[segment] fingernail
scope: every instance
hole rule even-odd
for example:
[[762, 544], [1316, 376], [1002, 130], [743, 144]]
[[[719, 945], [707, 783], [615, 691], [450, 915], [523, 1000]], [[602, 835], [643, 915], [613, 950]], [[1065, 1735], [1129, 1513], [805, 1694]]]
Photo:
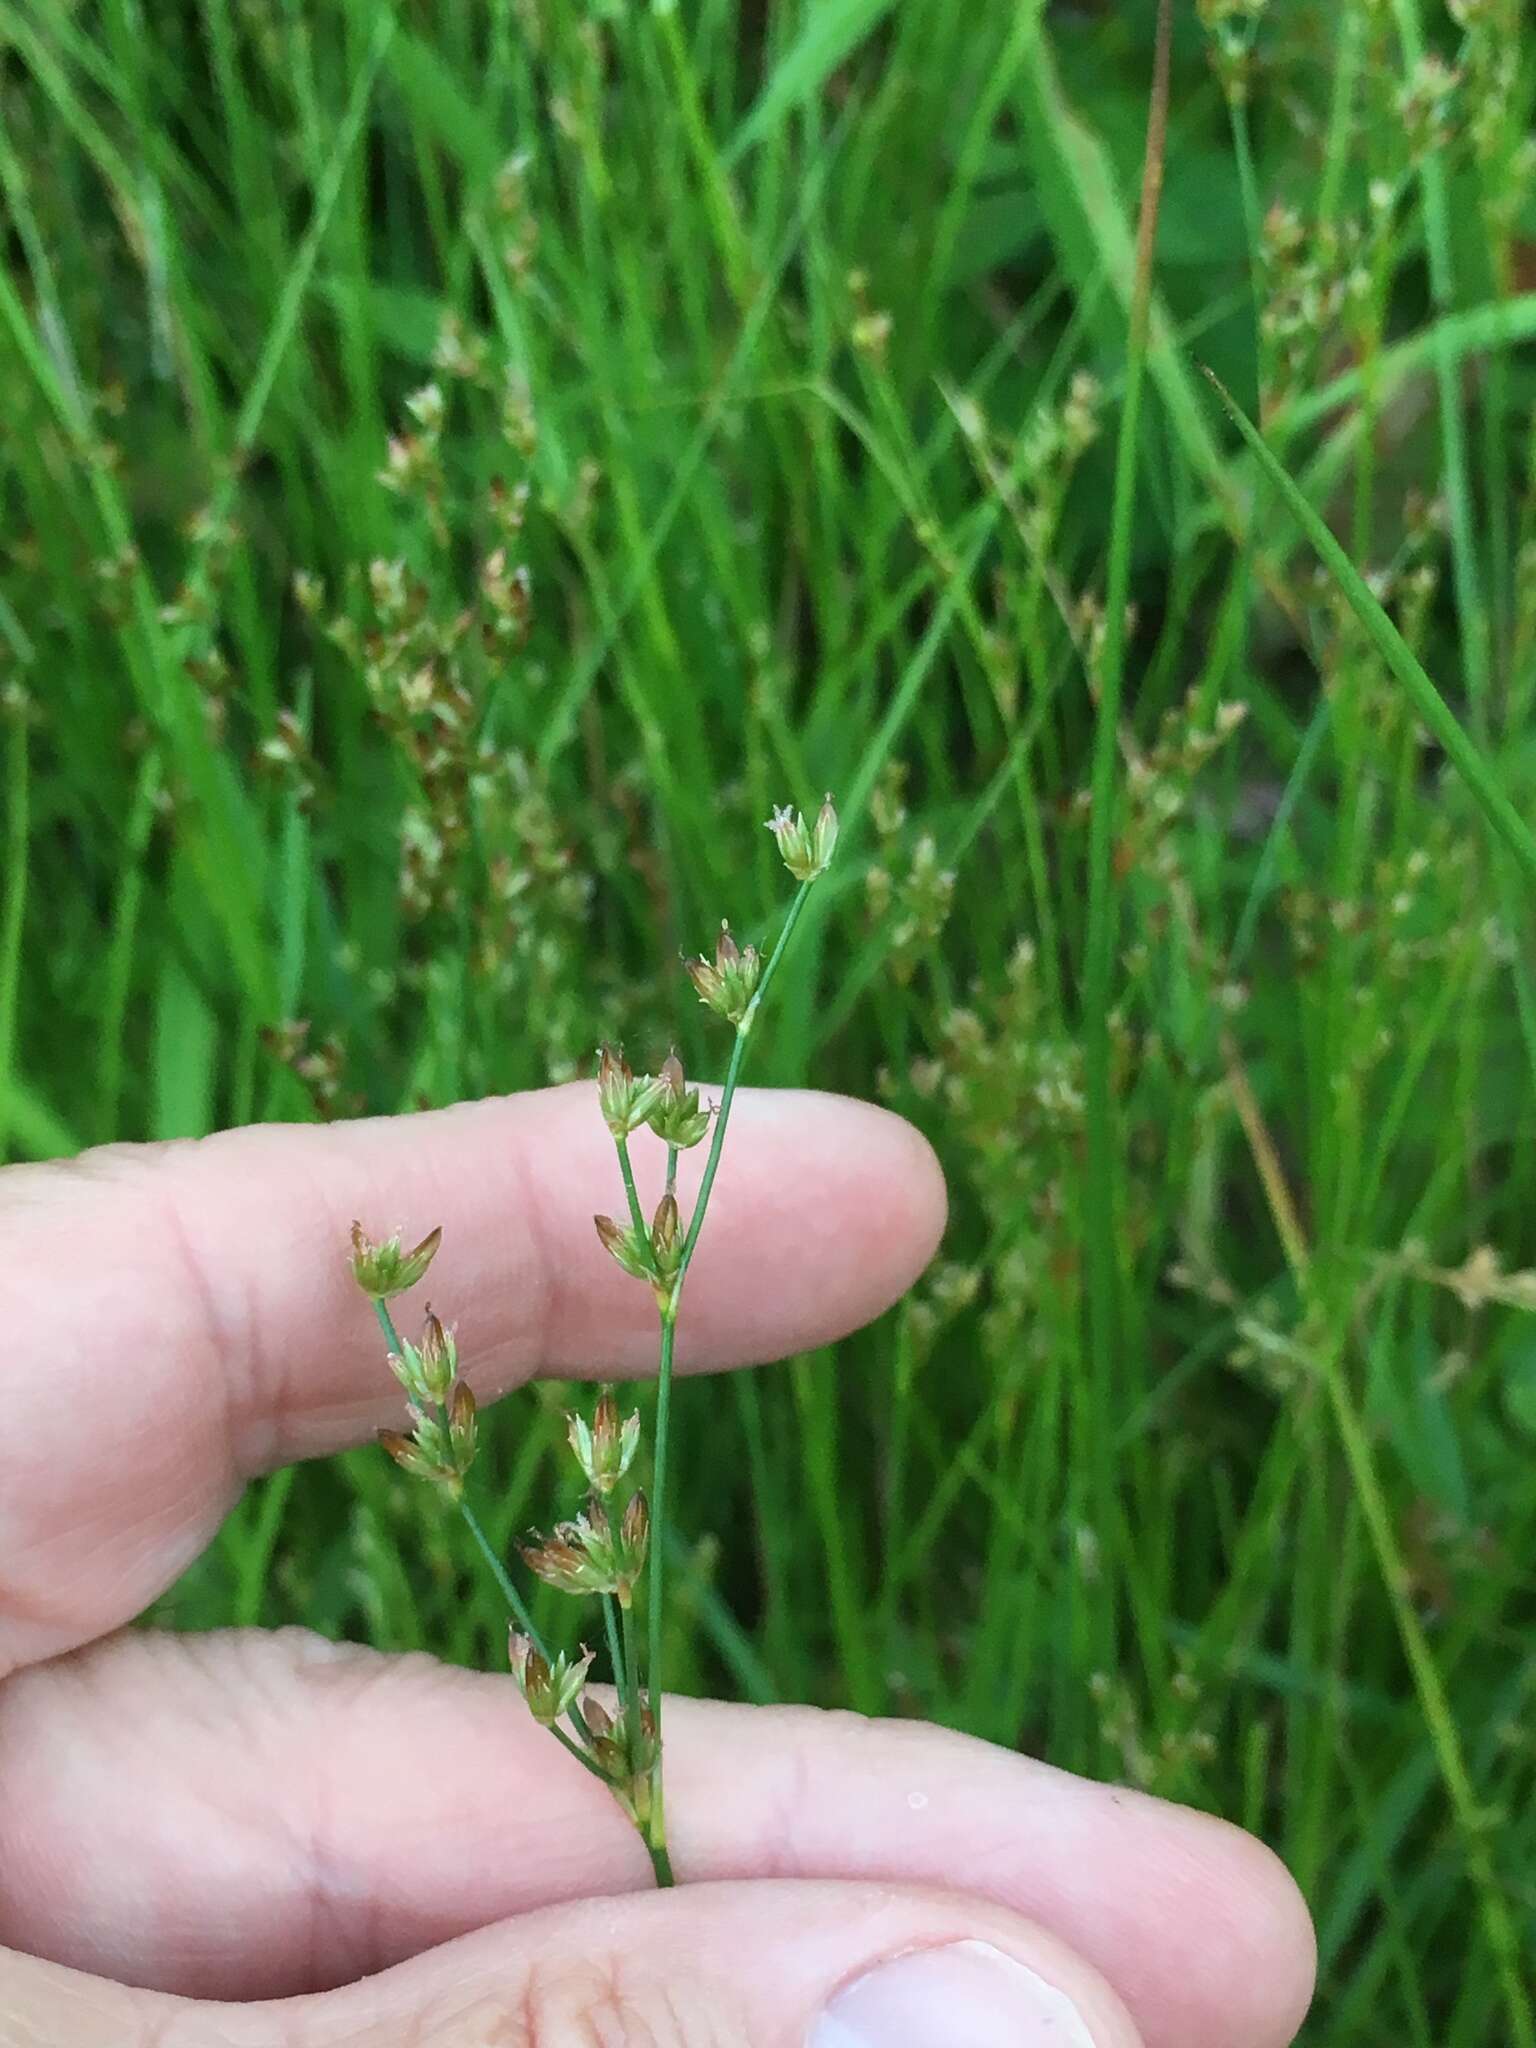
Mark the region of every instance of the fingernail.
[[1022, 1963], [986, 1942], [968, 1941], [903, 1954], [870, 1970], [839, 1990], [811, 2028], [806, 2048], [1095, 2048], [1080, 2013], [1064, 1993]]

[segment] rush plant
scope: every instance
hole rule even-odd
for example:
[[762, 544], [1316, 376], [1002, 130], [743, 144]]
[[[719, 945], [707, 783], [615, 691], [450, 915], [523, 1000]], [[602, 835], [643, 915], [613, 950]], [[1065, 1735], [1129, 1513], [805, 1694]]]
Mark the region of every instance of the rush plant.
[[[582, 1512], [519, 1545], [522, 1563], [538, 1581], [576, 1599], [600, 1603], [612, 1705], [587, 1690], [597, 1653], [583, 1645], [574, 1655], [550, 1648], [466, 1493], [477, 1444], [475, 1399], [462, 1377], [454, 1334], [428, 1306], [419, 1344], [401, 1337], [390, 1303], [423, 1279], [442, 1240], [437, 1227], [410, 1250], [399, 1233], [379, 1242], [353, 1224], [351, 1266], [358, 1286], [373, 1302], [394, 1374], [406, 1392], [409, 1429], [380, 1431], [380, 1445], [403, 1471], [438, 1488], [456, 1506], [508, 1604], [510, 1669], [531, 1715], [585, 1768], [607, 1785], [644, 1839], [660, 1886], [675, 1882], [667, 1841], [663, 1776], [662, 1693], [670, 1431], [677, 1331], [686, 1278], [703, 1230], [745, 1056], [764, 1003], [813, 888], [830, 866], [839, 830], [830, 797], [813, 820], [782, 807], [767, 821], [786, 867], [799, 885], [770, 951], [739, 945], [724, 922], [712, 954], [686, 963], [699, 1000], [732, 1028], [734, 1040], [718, 1102], [708, 1103], [672, 1051], [654, 1074], [636, 1074], [619, 1049], [604, 1045], [598, 1058], [597, 1107], [612, 1137], [625, 1201], [624, 1218], [595, 1217], [598, 1242], [627, 1274], [650, 1288], [658, 1315], [658, 1370], [649, 1492], [633, 1478], [643, 1435], [638, 1411], [625, 1416], [611, 1387], [600, 1391], [592, 1416], [569, 1415], [568, 1441], [589, 1493]], [[666, 1145], [665, 1182], [652, 1204], [641, 1196], [629, 1140], [644, 1127]], [[685, 1217], [677, 1189], [680, 1155], [708, 1142], [692, 1210]]]

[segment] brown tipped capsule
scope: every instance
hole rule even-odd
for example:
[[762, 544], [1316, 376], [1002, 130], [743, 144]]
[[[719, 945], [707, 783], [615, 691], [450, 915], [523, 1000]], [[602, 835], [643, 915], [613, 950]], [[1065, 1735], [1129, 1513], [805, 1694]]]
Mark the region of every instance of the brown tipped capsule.
[[610, 1129], [618, 1134], [627, 1128], [628, 1105], [634, 1075], [620, 1052], [605, 1043], [600, 1052], [598, 1072], [599, 1103], [602, 1114]]
[[670, 1192], [664, 1196], [655, 1213], [649, 1240], [652, 1270], [650, 1275], [653, 1293], [659, 1309], [664, 1315], [672, 1313], [674, 1283], [681, 1263], [683, 1240], [679, 1213], [675, 1198]]
[[557, 1525], [548, 1537], [533, 1536], [520, 1548], [525, 1561], [536, 1576], [557, 1589], [572, 1594], [610, 1594], [618, 1590], [619, 1558], [614, 1532], [601, 1503], [594, 1501], [583, 1515]]
[[509, 1655], [512, 1673], [525, 1698], [548, 1685], [550, 1673], [549, 1665], [542, 1653], [527, 1635], [511, 1628], [509, 1632]]
[[616, 1443], [621, 1425], [620, 1410], [611, 1388], [604, 1388], [600, 1393], [594, 1412], [593, 1423], [593, 1435], [596, 1443], [605, 1447]]
[[642, 1705], [639, 1717], [638, 1733], [634, 1745], [637, 1763], [642, 1773], [648, 1773], [657, 1758], [659, 1745], [655, 1719], [649, 1707]]
[[455, 1470], [461, 1478], [469, 1469], [475, 1456], [477, 1439], [477, 1405], [472, 1391], [464, 1381], [454, 1384], [449, 1405], [449, 1439]]
[[582, 1705], [582, 1715], [590, 1734], [597, 1740], [603, 1740], [611, 1736], [615, 1725], [612, 1717], [596, 1699], [586, 1699]]
[[601, 1243], [626, 1273], [643, 1280], [654, 1280], [653, 1264], [648, 1243], [632, 1229], [624, 1229], [608, 1216], [596, 1216], [593, 1221]]
[[685, 968], [702, 1003], [719, 1014], [725, 1015], [725, 994], [723, 981], [718, 969], [700, 956], [685, 961]]
[[659, 1077], [665, 1092], [648, 1117], [651, 1129], [674, 1149], [687, 1149], [701, 1141], [709, 1130], [709, 1111], [701, 1109], [698, 1088], [689, 1088], [681, 1062], [674, 1051], [664, 1063]]
[[396, 1430], [380, 1429], [376, 1434], [377, 1445], [403, 1470], [415, 1477], [432, 1478], [437, 1477], [436, 1468], [411, 1438]]
[[653, 1077], [637, 1079], [621, 1053], [606, 1044], [600, 1052], [598, 1075], [599, 1105], [605, 1122], [616, 1140], [622, 1140], [644, 1123], [664, 1091], [661, 1082]]
[[424, 1276], [441, 1244], [443, 1230], [438, 1225], [412, 1249], [401, 1254], [393, 1291], [402, 1294], [415, 1286]]
[[680, 1215], [675, 1196], [670, 1191], [663, 1196], [654, 1214], [651, 1231], [651, 1246], [659, 1263], [667, 1261], [677, 1249], [680, 1232]]
[[544, 1726], [553, 1726], [573, 1707], [580, 1696], [594, 1655], [583, 1647], [576, 1659], [559, 1652], [550, 1663], [528, 1637], [513, 1630], [508, 1638], [512, 1672], [534, 1719]]
[[587, 1583], [588, 1569], [587, 1560], [576, 1546], [562, 1539], [558, 1530], [548, 1538], [534, 1537], [519, 1546], [522, 1557], [535, 1576], [558, 1590], [574, 1594], [606, 1589], [591, 1586]]
[[637, 1491], [628, 1503], [621, 1521], [621, 1547], [627, 1574], [631, 1581], [637, 1579], [643, 1567], [647, 1551], [650, 1526], [648, 1505], [644, 1491]]
[[717, 943], [715, 964], [722, 976], [739, 964], [742, 956], [730, 932], [728, 924], [723, 921]]
[[439, 1403], [446, 1403], [455, 1380], [457, 1363], [455, 1343], [451, 1335], [429, 1306], [425, 1311], [424, 1331], [419, 1355], [424, 1386], [430, 1398]]
[[601, 1496], [609, 1495], [628, 1470], [638, 1448], [639, 1422], [638, 1412], [623, 1420], [611, 1390], [605, 1390], [599, 1399], [590, 1425], [577, 1413], [568, 1417], [568, 1437], [575, 1457], [589, 1485]]

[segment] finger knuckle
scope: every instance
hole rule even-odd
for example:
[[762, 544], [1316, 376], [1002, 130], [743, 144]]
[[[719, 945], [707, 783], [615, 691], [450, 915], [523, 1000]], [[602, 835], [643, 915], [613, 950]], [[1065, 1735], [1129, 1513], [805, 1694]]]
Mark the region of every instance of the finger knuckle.
[[410, 2036], [408, 2048], [497, 2048], [722, 2048], [743, 2038], [693, 2000], [681, 2000], [672, 1986], [650, 1972], [641, 1975], [598, 1959], [534, 1962], [518, 1986], [480, 1998], [469, 2008], [438, 2016]]

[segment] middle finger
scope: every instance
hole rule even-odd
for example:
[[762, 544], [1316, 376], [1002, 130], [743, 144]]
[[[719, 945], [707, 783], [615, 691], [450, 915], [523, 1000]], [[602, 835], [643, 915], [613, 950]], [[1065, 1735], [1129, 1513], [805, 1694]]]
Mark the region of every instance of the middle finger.
[[[323, 1642], [300, 1631], [125, 1637], [16, 1677], [0, 1694], [0, 1944], [163, 1990], [217, 1998], [276, 1997], [346, 1982], [497, 1918], [575, 1897], [649, 1884], [646, 1853], [609, 1796], [530, 1722], [509, 1680]], [[1134, 2013], [1149, 2048], [1263, 2048], [1288, 2038], [1310, 1988], [1310, 1930], [1293, 1885], [1268, 1851], [1219, 1822], [918, 1724], [677, 1701], [668, 1707], [669, 1801], [675, 1863], [685, 1880], [814, 1875], [947, 1885], [990, 1897], [1058, 1933], [1106, 1975]]]

